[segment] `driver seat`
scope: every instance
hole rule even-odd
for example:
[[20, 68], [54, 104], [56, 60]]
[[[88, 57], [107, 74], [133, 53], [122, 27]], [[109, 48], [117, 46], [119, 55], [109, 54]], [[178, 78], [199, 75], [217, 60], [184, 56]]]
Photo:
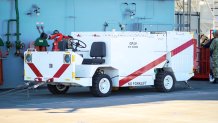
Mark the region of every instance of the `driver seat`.
[[90, 57], [91, 55], [92, 59], [84, 59], [82, 63], [83, 64], [101, 64], [105, 63], [105, 59], [102, 58], [106, 56], [106, 46], [105, 42], [93, 42], [91, 46]]

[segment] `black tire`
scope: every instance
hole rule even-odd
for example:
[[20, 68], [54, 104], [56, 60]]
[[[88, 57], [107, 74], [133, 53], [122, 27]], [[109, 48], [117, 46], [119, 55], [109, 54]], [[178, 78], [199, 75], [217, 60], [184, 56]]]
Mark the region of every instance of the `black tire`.
[[[50, 92], [55, 95], [65, 94], [68, 90], [69, 88], [69, 86], [64, 85], [60, 84], [54, 85], [48, 84], [47, 87]], [[58, 86], [63, 86], [63, 88], [59, 89], [61, 88]]]
[[[92, 87], [90, 89], [91, 92], [94, 96], [99, 97], [106, 97], [110, 95], [112, 90], [112, 83], [111, 79], [108, 75], [104, 74], [97, 74], [99, 75], [95, 75], [92, 80]], [[110, 86], [108, 91], [105, 93], [102, 92], [99, 87], [100, 81], [103, 79], [107, 79], [109, 82], [109, 86]]]
[[[171, 72], [163, 71], [161, 71], [157, 73], [156, 78], [154, 82], [154, 85], [157, 91], [162, 92], [169, 92], [174, 90], [175, 86], [175, 81], [176, 81], [173, 73]], [[168, 80], [171, 81], [167, 83], [173, 83], [171, 84], [167, 84], [169, 85], [167, 88], [164, 84], [165, 77], [168, 77]], [[172, 81], [169, 80], [173, 79], [172, 80]]]

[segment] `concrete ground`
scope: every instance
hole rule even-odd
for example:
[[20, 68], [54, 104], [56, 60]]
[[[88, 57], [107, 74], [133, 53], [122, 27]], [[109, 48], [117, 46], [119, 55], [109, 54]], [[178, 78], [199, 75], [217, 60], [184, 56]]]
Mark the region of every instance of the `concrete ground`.
[[165, 93], [156, 92], [153, 88], [144, 88], [132, 90], [120, 90], [112, 93], [111, 97], [101, 98], [93, 97], [86, 88], [80, 89], [78, 92], [78, 88], [72, 88], [67, 95], [52, 96], [46, 89], [41, 89], [30, 91], [30, 98], [27, 98], [26, 93], [17, 93], [13, 95], [4, 96], [0, 96], [0, 122], [3, 123], [119, 123], [165, 123], [218, 123], [218, 84], [211, 84], [206, 81], [190, 81], [192, 89], [187, 88], [184, 83], [177, 83], [175, 92]]

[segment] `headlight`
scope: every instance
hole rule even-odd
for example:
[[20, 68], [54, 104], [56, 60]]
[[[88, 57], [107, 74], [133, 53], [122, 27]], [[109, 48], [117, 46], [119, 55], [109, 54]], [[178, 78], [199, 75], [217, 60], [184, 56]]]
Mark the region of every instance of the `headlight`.
[[64, 63], [69, 64], [71, 63], [71, 55], [69, 54], [65, 54], [64, 57]]
[[27, 63], [33, 62], [32, 61], [32, 54], [26, 54], [25, 59]]

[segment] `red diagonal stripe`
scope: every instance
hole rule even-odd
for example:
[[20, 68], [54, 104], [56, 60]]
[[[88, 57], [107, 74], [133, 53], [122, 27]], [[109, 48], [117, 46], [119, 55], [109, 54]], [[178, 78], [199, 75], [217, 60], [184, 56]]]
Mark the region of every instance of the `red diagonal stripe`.
[[171, 56], [174, 56], [181, 52], [195, 43], [195, 40], [191, 40], [178, 47], [171, 51]]
[[136, 71], [124, 78], [119, 81], [119, 86], [123, 86], [123, 85], [139, 76], [144, 73], [156, 66], [166, 60], [166, 55], [163, 55], [163, 56], [150, 63]]
[[35, 74], [37, 77], [43, 77], [41, 73], [40, 72], [33, 63], [27, 63], [31, 69]]
[[[166, 54], [148, 64], [147, 65], [132, 73], [126, 77], [120, 80], [119, 82], [119, 86], [122, 86], [132, 80], [144, 73], [158, 65], [166, 60]], [[171, 51], [171, 55], [174, 56], [181, 52], [195, 43], [195, 40], [191, 40], [187, 42]]]
[[60, 68], [55, 74], [53, 77], [54, 78], [59, 78], [70, 65], [71, 64], [63, 64]]

